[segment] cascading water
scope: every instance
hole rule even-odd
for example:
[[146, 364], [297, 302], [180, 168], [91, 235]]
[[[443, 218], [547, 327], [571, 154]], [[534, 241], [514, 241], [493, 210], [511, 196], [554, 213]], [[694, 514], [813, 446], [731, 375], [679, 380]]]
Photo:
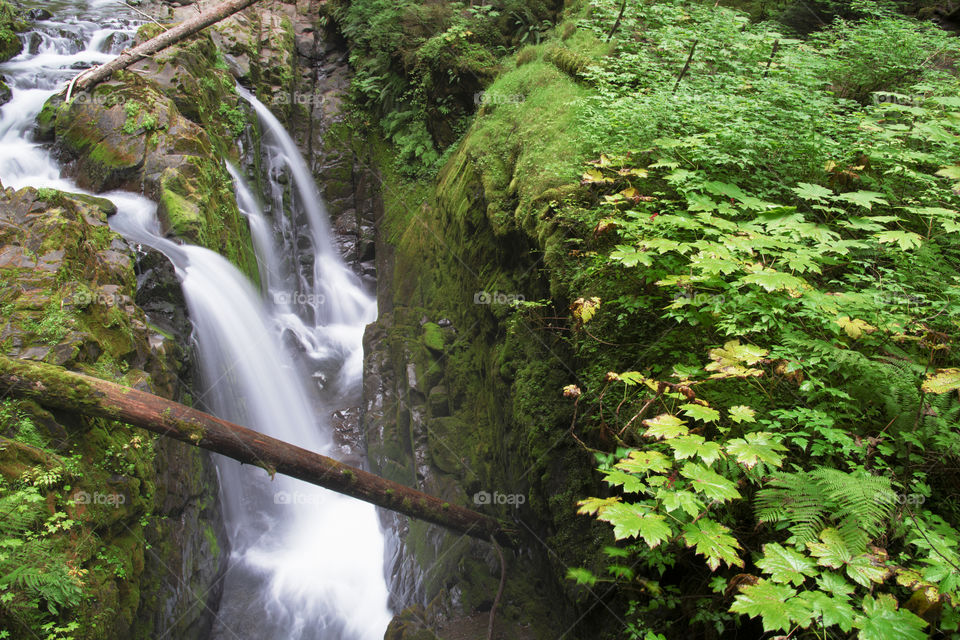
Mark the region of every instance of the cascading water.
[[[231, 167], [240, 208], [249, 218], [260, 268], [264, 297], [224, 258], [203, 248], [176, 244], [162, 237], [154, 203], [130, 192], [105, 193], [119, 208], [110, 225], [129, 240], [161, 250], [175, 266], [190, 313], [204, 388], [197, 391], [204, 405], [219, 416], [317, 452], [337, 456], [329, 424], [322, 418], [348, 399], [355, 400], [362, 376], [362, 328], [376, 316], [375, 304], [333, 250], [322, 202], [304, 161], [286, 131], [261, 103], [244, 91], [266, 130], [263, 151], [271, 178], [286, 170], [296, 191], [294, 207], [310, 221], [308, 248], [298, 239], [292, 222], [277, 214], [272, 227], [239, 173]], [[217, 462], [232, 551], [214, 638], [309, 640], [371, 640], [382, 637], [390, 618], [387, 587], [383, 569], [384, 541], [374, 507], [287, 477], [270, 478], [263, 470], [220, 457]], [[57, 16], [26, 35], [26, 52], [0, 67], [13, 91], [12, 100], [0, 109], [0, 176], [5, 186], [34, 186], [81, 192], [76, 185], [60, 176], [59, 168], [46, 149], [32, 142], [28, 135], [43, 103], [78, 67], [106, 61], [131, 39], [134, 20], [119, 18], [113, 1], [47, 5]], [[312, 261], [298, 259], [292, 264], [278, 246], [312, 252]], [[277, 198], [281, 185], [271, 180], [270, 198]], [[98, 10], [108, 7], [113, 17], [107, 21]], [[297, 350], [283, 348], [292, 338]], [[297, 265], [312, 264], [307, 274]], [[319, 380], [321, 385], [306, 385], [308, 379]]]

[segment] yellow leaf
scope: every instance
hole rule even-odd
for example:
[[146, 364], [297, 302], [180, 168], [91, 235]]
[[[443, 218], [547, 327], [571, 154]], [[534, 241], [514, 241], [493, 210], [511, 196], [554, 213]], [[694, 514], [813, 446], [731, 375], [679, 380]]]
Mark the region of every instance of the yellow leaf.
[[922, 390], [928, 393], [941, 394], [960, 389], [960, 369], [955, 368], [949, 369], [941, 369], [929, 375], [922, 385]]
[[592, 297], [587, 299], [583, 298], [578, 298], [570, 307], [574, 317], [578, 320], [578, 324], [582, 326], [589, 322], [596, 312], [601, 303], [600, 297]]
[[854, 339], [860, 338], [863, 333], [873, 333], [877, 328], [860, 319], [855, 319], [851, 320], [848, 316], [842, 316], [835, 321], [846, 333], [850, 337]]

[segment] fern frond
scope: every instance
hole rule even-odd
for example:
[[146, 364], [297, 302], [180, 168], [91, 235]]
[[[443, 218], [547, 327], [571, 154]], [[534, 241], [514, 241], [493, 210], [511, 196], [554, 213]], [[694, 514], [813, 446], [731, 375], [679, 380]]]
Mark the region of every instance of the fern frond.
[[788, 522], [790, 531], [802, 542], [812, 542], [817, 540], [822, 530], [828, 526], [835, 526], [840, 533], [846, 546], [855, 554], [864, 553], [867, 543], [883, 534], [896, 502], [896, 496], [888, 478], [863, 472], [847, 473], [832, 468], [821, 468], [806, 472], [777, 474], [756, 494], [754, 511], [761, 522]]

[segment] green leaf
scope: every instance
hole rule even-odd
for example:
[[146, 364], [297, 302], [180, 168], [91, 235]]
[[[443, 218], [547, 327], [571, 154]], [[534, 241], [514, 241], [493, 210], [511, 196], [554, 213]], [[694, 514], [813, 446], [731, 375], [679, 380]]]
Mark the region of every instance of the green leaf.
[[726, 501], [743, 497], [736, 488], [735, 483], [714, 472], [710, 469], [698, 463], [686, 463], [680, 471], [681, 475], [691, 480], [693, 489], [698, 492], [713, 500]]
[[770, 574], [772, 582], [783, 583], [790, 583], [798, 587], [804, 582], [807, 576], [813, 576], [817, 574], [818, 570], [814, 562], [791, 548], [786, 548], [776, 543], [763, 544], [763, 556], [755, 562], [761, 570]]
[[955, 165], [953, 166], [946, 166], [937, 171], [936, 175], [956, 180], [960, 180], [960, 166]]
[[722, 456], [722, 449], [720, 444], [712, 441], [707, 441], [701, 436], [694, 434], [671, 439], [667, 442], [674, 449], [674, 457], [679, 460], [683, 459], [687, 459], [697, 455], [708, 465], [710, 465]]
[[771, 292], [783, 289], [790, 290], [797, 290], [801, 288], [804, 283], [802, 279], [792, 275], [767, 268], [741, 277], [738, 281], [748, 284], [755, 284], [761, 287], [766, 291]]
[[834, 199], [849, 202], [870, 210], [873, 204], [888, 204], [881, 193], [869, 191], [855, 191], [834, 196]]
[[650, 437], [658, 439], [668, 439], [687, 434], [689, 430], [685, 425], [686, 423], [679, 418], [670, 414], [662, 414], [654, 418], [643, 420], [643, 424], [648, 427], [647, 431], [643, 434], [646, 437]]
[[858, 635], [859, 640], [924, 640], [929, 636], [922, 630], [927, 626], [927, 622], [909, 611], [899, 609], [896, 600], [890, 594], [881, 594], [875, 599], [870, 595], [865, 596], [863, 600], [863, 606], [866, 616], [857, 619], [853, 624], [860, 629]]
[[615, 469], [604, 472], [604, 481], [611, 486], [622, 486], [624, 491], [628, 493], [638, 493], [647, 488], [638, 476]]
[[592, 586], [596, 583], [597, 579], [590, 571], [584, 568], [568, 568], [566, 577], [568, 579], [575, 580], [577, 584], [582, 585]]
[[724, 196], [738, 200], [744, 200], [747, 196], [737, 185], [733, 184], [718, 182], [705, 182], [703, 188], [711, 194]]
[[765, 432], [746, 433], [743, 439], [738, 438], [729, 440], [726, 446], [727, 453], [736, 457], [738, 463], [749, 469], [753, 468], [759, 461], [775, 467], [780, 467], [784, 456], [777, 452], [787, 450], [773, 434]]
[[949, 369], [939, 369], [934, 373], [929, 375], [922, 385], [922, 390], [928, 393], [941, 394], [948, 393], [960, 389], [960, 368], [951, 368]]
[[732, 406], [728, 411], [729, 416], [732, 421], [739, 424], [745, 422], [752, 423], [756, 421], [754, 410], [747, 406], [743, 405]]
[[754, 617], [760, 616], [764, 631], [769, 632], [778, 630], [787, 631], [797, 624], [806, 628], [812, 618], [812, 609], [809, 603], [797, 597], [797, 593], [793, 588], [786, 585], [779, 585], [767, 580], [760, 580], [754, 585], [743, 586], [730, 608], [732, 612], [745, 614]]
[[871, 583], [882, 583], [889, 575], [891, 571], [876, 558], [869, 554], [862, 554], [852, 559], [847, 563], [846, 570], [847, 575], [853, 580], [864, 587], [871, 587]]
[[681, 404], [681, 408], [688, 417], [705, 422], [712, 422], [718, 420], [721, 414], [716, 410], [707, 406], [694, 403]]
[[825, 628], [835, 625], [845, 632], [849, 632], [852, 628], [856, 612], [847, 597], [833, 597], [821, 591], [809, 591], [800, 593], [800, 597], [810, 604], [816, 618], [822, 618]]
[[[709, 351], [710, 358], [719, 364], [732, 364], [743, 363], [749, 365], [753, 365], [759, 362], [768, 355], [769, 351], [753, 345], [741, 345], [739, 340], [731, 340], [724, 344], [723, 348], [716, 348]], [[710, 364], [706, 367], [709, 371]]]
[[661, 503], [668, 513], [680, 509], [692, 517], [698, 516], [706, 506], [690, 491], [680, 490], [661, 488], [658, 492], [656, 497]]
[[843, 566], [853, 558], [846, 546], [839, 532], [834, 528], [824, 528], [820, 535], [820, 542], [812, 543], [808, 543], [807, 547], [811, 554], [818, 559], [818, 565], [834, 568], [839, 568]]
[[707, 564], [713, 571], [719, 567], [720, 561], [732, 566], [744, 567], [744, 562], [737, 554], [737, 550], [741, 548], [740, 544], [733, 536], [729, 535], [730, 529], [708, 518], [704, 518], [698, 521], [689, 523], [684, 526], [683, 535], [688, 546], [695, 547], [696, 552], [706, 557]]
[[702, 436], [694, 434], [674, 438], [669, 440], [668, 443], [674, 451], [674, 457], [678, 460], [692, 458], [697, 454], [705, 440]]
[[624, 471], [637, 474], [650, 473], [661, 473], [667, 471], [672, 467], [672, 463], [663, 453], [651, 450], [632, 450], [628, 456], [617, 463], [615, 467]]
[[648, 382], [648, 379], [639, 372], [635, 371], [629, 371], [617, 374], [620, 380], [627, 386], [634, 386]]
[[842, 596], [854, 593], [855, 588], [846, 581], [843, 577], [836, 573], [828, 571], [823, 571], [817, 578], [817, 583], [821, 590]]
[[591, 497], [578, 501], [578, 514], [585, 515], [594, 515], [600, 513], [608, 507], [619, 502], [620, 498], [616, 497], [602, 498]]
[[792, 189], [799, 197], [805, 200], [823, 201], [824, 199], [833, 196], [833, 191], [819, 185], [800, 182], [798, 186]]
[[626, 267], [630, 268], [635, 267], [639, 264], [646, 266], [652, 266], [652, 258], [648, 253], [640, 251], [635, 246], [623, 245], [616, 245], [615, 250], [610, 253], [610, 258], [621, 263]]
[[638, 504], [618, 503], [606, 508], [598, 515], [598, 519], [611, 523], [614, 527], [614, 537], [619, 540], [629, 537], [641, 537], [649, 547], [654, 548], [673, 535], [671, 528], [663, 522], [666, 516], [651, 513], [647, 507]]
[[895, 230], [890, 231], [884, 231], [876, 234], [875, 237], [880, 243], [896, 243], [902, 250], [906, 251], [921, 246], [922, 242], [922, 237], [917, 233]]

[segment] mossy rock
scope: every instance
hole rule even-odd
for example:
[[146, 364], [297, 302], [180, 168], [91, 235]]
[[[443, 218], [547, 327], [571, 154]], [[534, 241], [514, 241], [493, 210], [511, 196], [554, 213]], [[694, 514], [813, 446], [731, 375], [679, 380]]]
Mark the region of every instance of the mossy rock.
[[4, 62], [16, 56], [22, 51], [22, 44], [17, 34], [18, 31], [23, 31], [26, 27], [25, 23], [20, 19], [12, 5], [5, 1], [0, 0], [0, 62]]
[[431, 322], [427, 322], [422, 327], [422, 339], [425, 346], [433, 352], [440, 353], [444, 350], [445, 342], [445, 335], [443, 330], [438, 324]]

